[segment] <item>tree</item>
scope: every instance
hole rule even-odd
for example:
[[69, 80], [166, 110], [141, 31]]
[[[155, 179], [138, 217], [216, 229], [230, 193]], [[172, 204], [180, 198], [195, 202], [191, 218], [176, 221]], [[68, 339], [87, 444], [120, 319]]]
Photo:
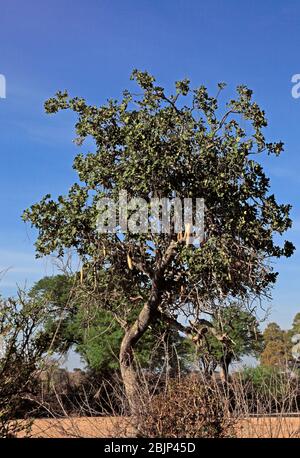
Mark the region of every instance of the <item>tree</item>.
[[[122, 339], [122, 327], [114, 320], [111, 311], [101, 309], [95, 304], [91, 307], [87, 307], [87, 298], [84, 290], [82, 290], [76, 276], [56, 275], [51, 277], [44, 277], [34, 284], [29, 293], [30, 297], [37, 303], [42, 303], [47, 310], [45, 322], [43, 326], [43, 337], [47, 339], [52, 350], [62, 353], [66, 353], [73, 347], [81, 356], [87, 364], [89, 368], [99, 374], [107, 374], [118, 369], [118, 353]], [[151, 369], [157, 369], [167, 362], [165, 361], [167, 357], [169, 366], [174, 369], [178, 367], [178, 356], [181, 360], [181, 369], [189, 362], [188, 355], [188, 349], [183, 339], [176, 330], [168, 329], [161, 323], [156, 323], [151, 332], [147, 333], [144, 340], [138, 346], [136, 355], [141, 366]]]
[[[75, 156], [73, 167], [77, 171], [80, 182], [73, 185], [66, 196], [59, 196], [55, 202], [48, 194], [24, 213], [24, 220], [29, 222], [39, 230], [36, 245], [38, 257], [54, 252], [60, 257], [70, 248], [74, 248], [83, 261], [84, 282], [97, 302], [110, 311], [123, 327], [124, 333], [119, 355], [120, 367], [130, 405], [134, 408], [137, 381], [134, 365], [134, 349], [151, 325], [158, 319], [190, 335], [195, 333], [202, 337], [212, 324], [200, 317], [203, 311], [215, 309], [219, 304], [224, 305], [234, 297], [242, 301], [267, 294], [277, 275], [269, 264], [270, 257], [291, 256], [294, 246], [287, 240], [282, 247], [274, 243], [273, 234], [282, 234], [292, 225], [289, 217], [290, 205], [278, 204], [273, 194], [269, 192], [269, 181], [257, 159], [262, 153], [279, 155], [283, 149], [283, 142], [269, 143], [262, 132], [267, 123], [264, 113], [252, 99], [252, 91], [244, 86], [238, 86], [236, 99], [230, 101], [223, 112], [218, 106], [219, 93], [225, 86], [221, 82], [217, 97], [211, 97], [204, 86], [192, 90], [188, 79], [176, 82], [176, 92], [169, 97], [148, 73], [135, 70], [131, 76], [141, 88], [139, 96], [125, 90], [121, 101], [109, 100], [107, 104], [99, 107], [88, 105], [83, 98], [70, 98], [66, 92], [59, 92], [45, 103], [47, 114], [69, 109], [77, 114], [76, 132], [78, 145], [90, 136], [95, 142], [95, 151]], [[98, 206], [100, 198], [107, 197], [118, 203], [120, 191], [126, 191], [129, 198], [142, 198], [150, 205], [151, 198], [205, 198], [205, 237], [200, 244], [188, 244], [190, 228], [185, 227], [185, 235], [176, 232], [173, 223], [168, 233], [143, 233], [130, 231], [101, 233], [97, 232]], [[193, 316], [194, 325], [186, 327], [177, 319], [178, 315]], [[133, 309], [137, 311], [137, 320], [129, 320]], [[239, 123], [242, 118], [246, 122], [243, 129]]]
[[214, 314], [212, 320], [213, 328], [218, 331], [219, 336], [223, 335], [226, 337], [222, 340], [217, 339], [213, 333], [209, 332], [199, 341], [200, 345], [199, 347], [200, 359], [203, 367], [210, 372], [220, 365], [222, 379], [226, 381], [228, 378], [230, 364], [234, 361], [240, 361], [241, 357], [247, 355], [257, 356], [260, 352], [262, 348], [262, 335], [259, 329], [258, 321], [252, 313], [238, 304], [233, 304], [225, 308], [222, 308]]
[[20, 419], [26, 410], [24, 407], [28, 395], [33, 392], [36, 385], [34, 377], [38, 369], [40, 369], [43, 361], [42, 357], [48, 349], [45, 340], [41, 338], [40, 329], [44, 319], [45, 309], [34, 302], [22, 291], [18, 291], [17, 298], [0, 299], [0, 437], [10, 437], [25, 426], [15, 420]]
[[292, 329], [291, 330], [293, 335], [295, 334], [299, 334], [300, 332], [300, 312], [296, 314], [293, 320], [292, 327]]
[[293, 366], [296, 365], [299, 369], [300, 361], [300, 313], [297, 313], [295, 316], [293, 321], [291, 330], [288, 331], [288, 337], [290, 340], [292, 346], [291, 350], [291, 354], [293, 359]]
[[281, 329], [277, 323], [269, 323], [265, 330], [263, 334], [264, 344], [264, 349], [261, 355], [260, 360], [262, 365], [269, 367], [273, 367], [286, 368], [288, 364], [291, 359], [291, 348], [292, 344], [290, 338], [289, 333]]

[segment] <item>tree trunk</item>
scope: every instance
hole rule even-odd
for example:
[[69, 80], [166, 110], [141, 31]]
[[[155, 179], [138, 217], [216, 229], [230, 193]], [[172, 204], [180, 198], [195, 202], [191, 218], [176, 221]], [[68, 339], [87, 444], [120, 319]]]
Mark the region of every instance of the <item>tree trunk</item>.
[[128, 401], [131, 412], [133, 413], [138, 403], [139, 389], [138, 379], [134, 365], [134, 349], [137, 343], [144, 334], [155, 317], [161, 300], [161, 288], [158, 284], [157, 278], [152, 281], [152, 290], [148, 301], [144, 305], [137, 319], [126, 332], [123, 338], [121, 345], [119, 357], [120, 367], [122, 379], [125, 387], [126, 396]]
[[224, 384], [227, 380], [228, 379], [228, 375], [224, 364], [221, 364], [220, 367], [220, 377], [223, 383], [224, 381]]
[[229, 378], [229, 366], [231, 362], [231, 358], [225, 356], [220, 365], [220, 374], [221, 380], [225, 383], [227, 383]]

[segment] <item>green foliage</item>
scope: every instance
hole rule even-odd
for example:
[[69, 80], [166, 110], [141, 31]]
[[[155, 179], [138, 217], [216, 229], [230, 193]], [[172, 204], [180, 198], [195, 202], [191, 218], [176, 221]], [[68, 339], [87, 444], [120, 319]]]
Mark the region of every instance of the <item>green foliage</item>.
[[50, 309], [57, 309], [61, 311], [62, 305], [67, 306], [71, 299], [72, 286], [74, 286], [74, 278], [66, 276], [67, 275], [60, 275], [43, 277], [43, 278], [36, 282], [29, 292], [29, 296], [35, 299], [35, 301], [39, 300], [45, 303], [46, 302]]
[[[52, 351], [66, 352], [73, 346], [90, 368], [98, 372], [107, 372], [118, 369], [118, 353], [124, 333], [120, 325], [114, 318], [112, 313], [96, 306], [87, 307], [87, 298], [78, 285], [75, 278], [64, 275], [57, 275], [52, 277], [44, 277], [34, 285], [30, 292], [30, 297], [37, 302], [40, 302], [48, 313], [45, 320], [43, 338], [52, 344]], [[181, 358], [183, 370], [189, 361], [188, 356], [189, 348], [176, 331], [167, 330], [162, 324], [157, 322], [146, 334], [144, 339], [137, 347], [136, 356], [141, 366], [154, 369], [165, 363], [164, 357], [168, 357], [170, 366], [175, 368], [178, 362], [176, 358]], [[133, 321], [135, 317], [133, 315], [129, 318]]]
[[264, 338], [264, 340], [266, 344], [271, 341], [284, 341], [285, 339], [285, 333], [280, 327], [277, 323], [273, 322], [268, 324], [268, 325], [265, 329], [263, 334]]
[[250, 381], [255, 389], [260, 389], [264, 386], [270, 386], [271, 382], [273, 383], [275, 380], [279, 380], [280, 376], [280, 371], [278, 368], [274, 367], [260, 365], [256, 367], [247, 367], [241, 372], [242, 378], [244, 382]]
[[[112, 370], [117, 370], [119, 366], [118, 356], [121, 343], [124, 333], [120, 326], [108, 312], [99, 310], [95, 316], [93, 323], [90, 327], [85, 328], [83, 318], [77, 315], [78, 322], [77, 333], [80, 337], [76, 349], [88, 364], [89, 367], [100, 372]], [[142, 368], [146, 368], [150, 370], [155, 370], [162, 367], [167, 362], [170, 369], [177, 370], [179, 363], [182, 371], [189, 365], [189, 348], [184, 339], [180, 337], [176, 331], [163, 330], [163, 326], [157, 323], [151, 329], [147, 331], [143, 338], [138, 344], [135, 353], [138, 363]]]
[[[186, 306], [190, 303], [190, 313], [199, 319], [199, 311], [211, 310], [235, 298], [242, 300], [264, 295], [276, 280], [277, 275], [270, 262], [271, 257], [291, 256], [295, 247], [287, 240], [281, 246], [275, 242], [274, 235], [283, 233], [292, 226], [289, 216], [291, 206], [277, 203], [259, 157], [271, 154], [279, 155], [283, 149], [283, 142], [269, 142], [263, 133], [267, 123], [264, 111], [252, 100], [252, 91], [244, 86], [237, 87], [236, 97], [223, 107], [219, 107], [219, 98], [210, 96], [204, 86], [192, 89], [188, 80], [175, 82], [175, 94], [167, 95], [165, 89], [155, 84], [155, 77], [135, 69], [131, 76], [141, 88], [138, 96], [126, 89], [121, 100], [110, 100], [101, 107], [88, 105], [83, 98], [70, 98], [67, 92], [59, 92], [45, 103], [46, 113], [56, 113], [61, 110], [72, 110], [77, 116], [76, 126], [77, 142], [80, 146], [88, 136], [94, 140], [95, 151], [77, 154], [72, 165], [78, 176], [78, 182], [74, 183], [67, 195], [61, 195], [55, 200], [48, 195], [25, 211], [23, 217], [38, 230], [36, 248], [38, 256], [54, 253], [62, 257], [68, 248], [75, 249], [82, 260], [84, 269], [84, 285], [92, 302], [112, 314], [128, 326], [155, 290], [157, 300], [150, 321], [156, 321], [158, 312], [176, 320], [181, 311], [186, 313]], [[204, 198], [206, 207], [205, 220], [205, 238], [200, 245], [187, 245], [179, 241], [173, 230], [168, 234], [99, 233], [96, 229], [98, 199], [106, 196], [117, 202], [121, 190], [127, 191], [129, 198], [142, 196], [149, 204], [152, 197]], [[126, 260], [129, 253], [132, 260], [132, 269]], [[219, 93], [225, 84], [219, 83]], [[142, 297], [137, 303], [133, 297]]]
[[90, 368], [100, 372], [105, 372], [113, 369], [117, 369], [118, 353], [118, 346], [122, 336], [122, 330], [118, 324], [114, 322], [113, 317], [107, 312], [98, 309], [94, 314], [93, 319], [91, 323], [87, 322], [84, 311], [80, 307], [73, 321], [69, 323], [68, 330], [72, 332], [74, 341], [77, 341], [75, 348]]
[[[282, 142], [270, 143], [266, 141], [262, 129], [267, 126], [265, 114], [252, 99], [252, 91], [243, 86], [237, 88], [237, 99], [231, 100], [221, 120], [217, 118], [218, 100], [208, 95], [204, 86], [191, 91], [188, 80], [176, 83], [177, 94], [167, 97], [163, 88], [155, 85], [155, 79], [147, 73], [134, 70], [132, 75], [143, 91], [141, 98], [136, 98], [128, 90], [121, 101], [110, 100], [102, 107], [90, 106], [81, 98], [69, 98], [67, 93], [58, 92], [55, 98], [49, 99], [44, 106], [49, 114], [68, 109], [77, 113], [76, 132], [80, 143], [90, 135], [96, 141], [96, 152], [85, 154], [79, 153], [73, 162], [81, 183], [74, 183], [67, 196], [60, 196], [56, 202], [48, 195], [24, 213], [24, 219], [30, 221], [38, 229], [37, 252], [41, 256], [55, 251], [61, 256], [66, 248], [75, 247], [82, 257], [91, 257], [103, 264], [108, 258], [112, 267], [126, 269], [125, 264], [120, 259], [130, 247], [138, 257], [147, 246], [144, 234], [127, 235], [122, 242], [110, 234], [98, 234], [96, 230], [97, 201], [104, 195], [117, 199], [120, 190], [127, 190], [129, 195], [148, 199], [153, 196], [204, 197], [206, 203], [207, 239], [202, 248], [180, 249], [173, 268], [182, 270], [184, 264], [188, 264], [189, 280], [201, 277], [204, 291], [216, 295], [216, 288], [221, 288], [224, 293], [246, 293], [247, 288], [259, 292], [275, 281], [276, 275], [260, 261], [264, 255], [278, 257], [282, 255], [290, 256], [294, 247], [287, 241], [282, 249], [273, 242], [272, 234], [276, 232], [281, 234], [292, 225], [289, 216], [290, 205], [277, 205], [274, 195], [269, 193], [269, 181], [254, 153], [280, 154], [283, 148]], [[143, 257], [144, 264], [155, 268], [160, 256], [151, 256], [147, 250]], [[157, 248], [162, 249], [169, 236], [160, 237], [148, 235]], [[249, 129], [243, 130], [237, 122], [238, 116], [250, 122]], [[99, 248], [106, 245], [107, 258], [100, 257]], [[189, 96], [184, 106], [177, 104], [179, 97]]]
[[270, 323], [266, 328], [263, 333], [264, 345], [264, 349], [261, 355], [260, 359], [262, 365], [272, 367], [276, 367], [287, 368], [289, 363], [291, 359], [291, 349], [292, 345], [290, 333], [281, 329], [279, 325], [275, 323]]
[[240, 361], [241, 357], [246, 355], [257, 356], [262, 349], [262, 335], [259, 329], [259, 324], [257, 320], [250, 311], [244, 309], [238, 304], [233, 304], [217, 311], [213, 316], [212, 322], [214, 331], [219, 336], [224, 336], [224, 339], [220, 340], [211, 332], [205, 335], [205, 339], [200, 341], [201, 345], [199, 351], [201, 360], [204, 367], [208, 367], [211, 371], [218, 365], [223, 366], [227, 372], [230, 364], [234, 361]]
[[298, 411], [299, 405], [299, 378], [295, 378], [291, 379], [290, 375], [285, 371], [280, 370], [280, 368], [260, 365], [254, 368], [247, 368], [242, 372], [240, 374], [245, 393], [248, 398], [248, 403], [251, 398], [254, 405], [252, 407], [257, 410], [261, 408], [263, 413], [284, 412]]
[[293, 320], [292, 327], [292, 329], [291, 330], [293, 335], [298, 334], [300, 334], [300, 312], [296, 314]]

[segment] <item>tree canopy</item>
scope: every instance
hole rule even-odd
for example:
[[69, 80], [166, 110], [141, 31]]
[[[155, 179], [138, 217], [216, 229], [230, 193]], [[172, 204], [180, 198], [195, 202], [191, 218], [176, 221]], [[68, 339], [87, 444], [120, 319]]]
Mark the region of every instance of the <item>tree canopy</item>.
[[[25, 211], [24, 218], [39, 230], [36, 246], [38, 256], [54, 253], [61, 257], [70, 248], [75, 250], [82, 260], [84, 271], [84, 283], [100, 306], [111, 312], [125, 330], [120, 352], [120, 364], [128, 395], [132, 398], [134, 390], [133, 351], [140, 340], [158, 316], [171, 326], [184, 327], [177, 319], [179, 314], [188, 320], [192, 315], [195, 325], [186, 331], [203, 336], [210, 324], [201, 317], [202, 313], [225, 304], [235, 298], [245, 301], [267, 294], [277, 275], [269, 261], [271, 257], [291, 256], [294, 246], [287, 240], [280, 246], [274, 239], [275, 234], [282, 234], [291, 226], [290, 205], [278, 203], [270, 190], [270, 182], [258, 157], [271, 154], [278, 156], [283, 150], [283, 143], [267, 141], [264, 132], [267, 122], [264, 112], [252, 98], [252, 91], [244, 86], [238, 86], [236, 98], [219, 107], [219, 101], [225, 84], [219, 83], [217, 96], [210, 96], [204, 85], [192, 90], [189, 80], [176, 81], [173, 94], [168, 95], [149, 73], [135, 70], [131, 75], [140, 88], [138, 93], [125, 90], [120, 101], [112, 99], [102, 106], [88, 105], [84, 98], [70, 98], [67, 92], [59, 92], [45, 103], [46, 113], [56, 113], [61, 110], [71, 110], [77, 115], [76, 130], [78, 144], [82, 145], [87, 137], [94, 139], [95, 151], [76, 154], [73, 165], [79, 180], [70, 189], [67, 195], [61, 195], [55, 200], [48, 195]], [[171, 228], [169, 233], [112, 232], [104, 233], [97, 232], [98, 204], [101, 198], [108, 197], [117, 203], [120, 191], [126, 191], [129, 198], [142, 198], [150, 204], [151, 198], [205, 198], [205, 235], [200, 244], [189, 244]]]
[[283, 368], [287, 368], [289, 363], [291, 359], [291, 351], [292, 343], [290, 338], [290, 334], [288, 331], [282, 330], [278, 324], [273, 322], [268, 324], [263, 334], [264, 342], [264, 349], [261, 355], [260, 360], [262, 365]]
[[199, 341], [200, 345], [198, 351], [201, 362], [205, 370], [210, 372], [218, 366], [221, 366], [221, 373], [225, 380], [228, 376], [230, 364], [235, 361], [240, 361], [243, 356], [250, 355], [256, 357], [259, 355], [262, 349], [262, 334], [259, 328], [259, 324], [252, 312], [244, 308], [239, 304], [234, 304], [220, 309], [216, 311], [212, 318], [212, 322], [213, 328], [217, 330], [219, 336], [226, 337], [220, 341], [212, 332], [206, 334], [204, 339]]

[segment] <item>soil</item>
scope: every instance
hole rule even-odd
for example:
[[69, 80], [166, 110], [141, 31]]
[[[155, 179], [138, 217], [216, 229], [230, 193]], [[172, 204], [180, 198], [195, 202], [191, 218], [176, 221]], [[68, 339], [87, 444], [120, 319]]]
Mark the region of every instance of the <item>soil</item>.
[[[87, 438], [106, 437], [134, 437], [134, 430], [130, 424], [129, 419], [125, 417], [73, 417], [75, 418], [49, 419], [37, 419], [33, 421], [31, 430], [29, 437], [35, 438], [39, 437], [46, 438], [75, 438], [82, 437]], [[237, 436], [245, 438], [285, 438], [300, 437], [300, 417], [282, 417], [278, 418], [270, 417], [264, 417], [260, 418], [250, 418], [239, 421], [236, 427]], [[17, 437], [24, 437], [25, 433], [20, 431]]]

